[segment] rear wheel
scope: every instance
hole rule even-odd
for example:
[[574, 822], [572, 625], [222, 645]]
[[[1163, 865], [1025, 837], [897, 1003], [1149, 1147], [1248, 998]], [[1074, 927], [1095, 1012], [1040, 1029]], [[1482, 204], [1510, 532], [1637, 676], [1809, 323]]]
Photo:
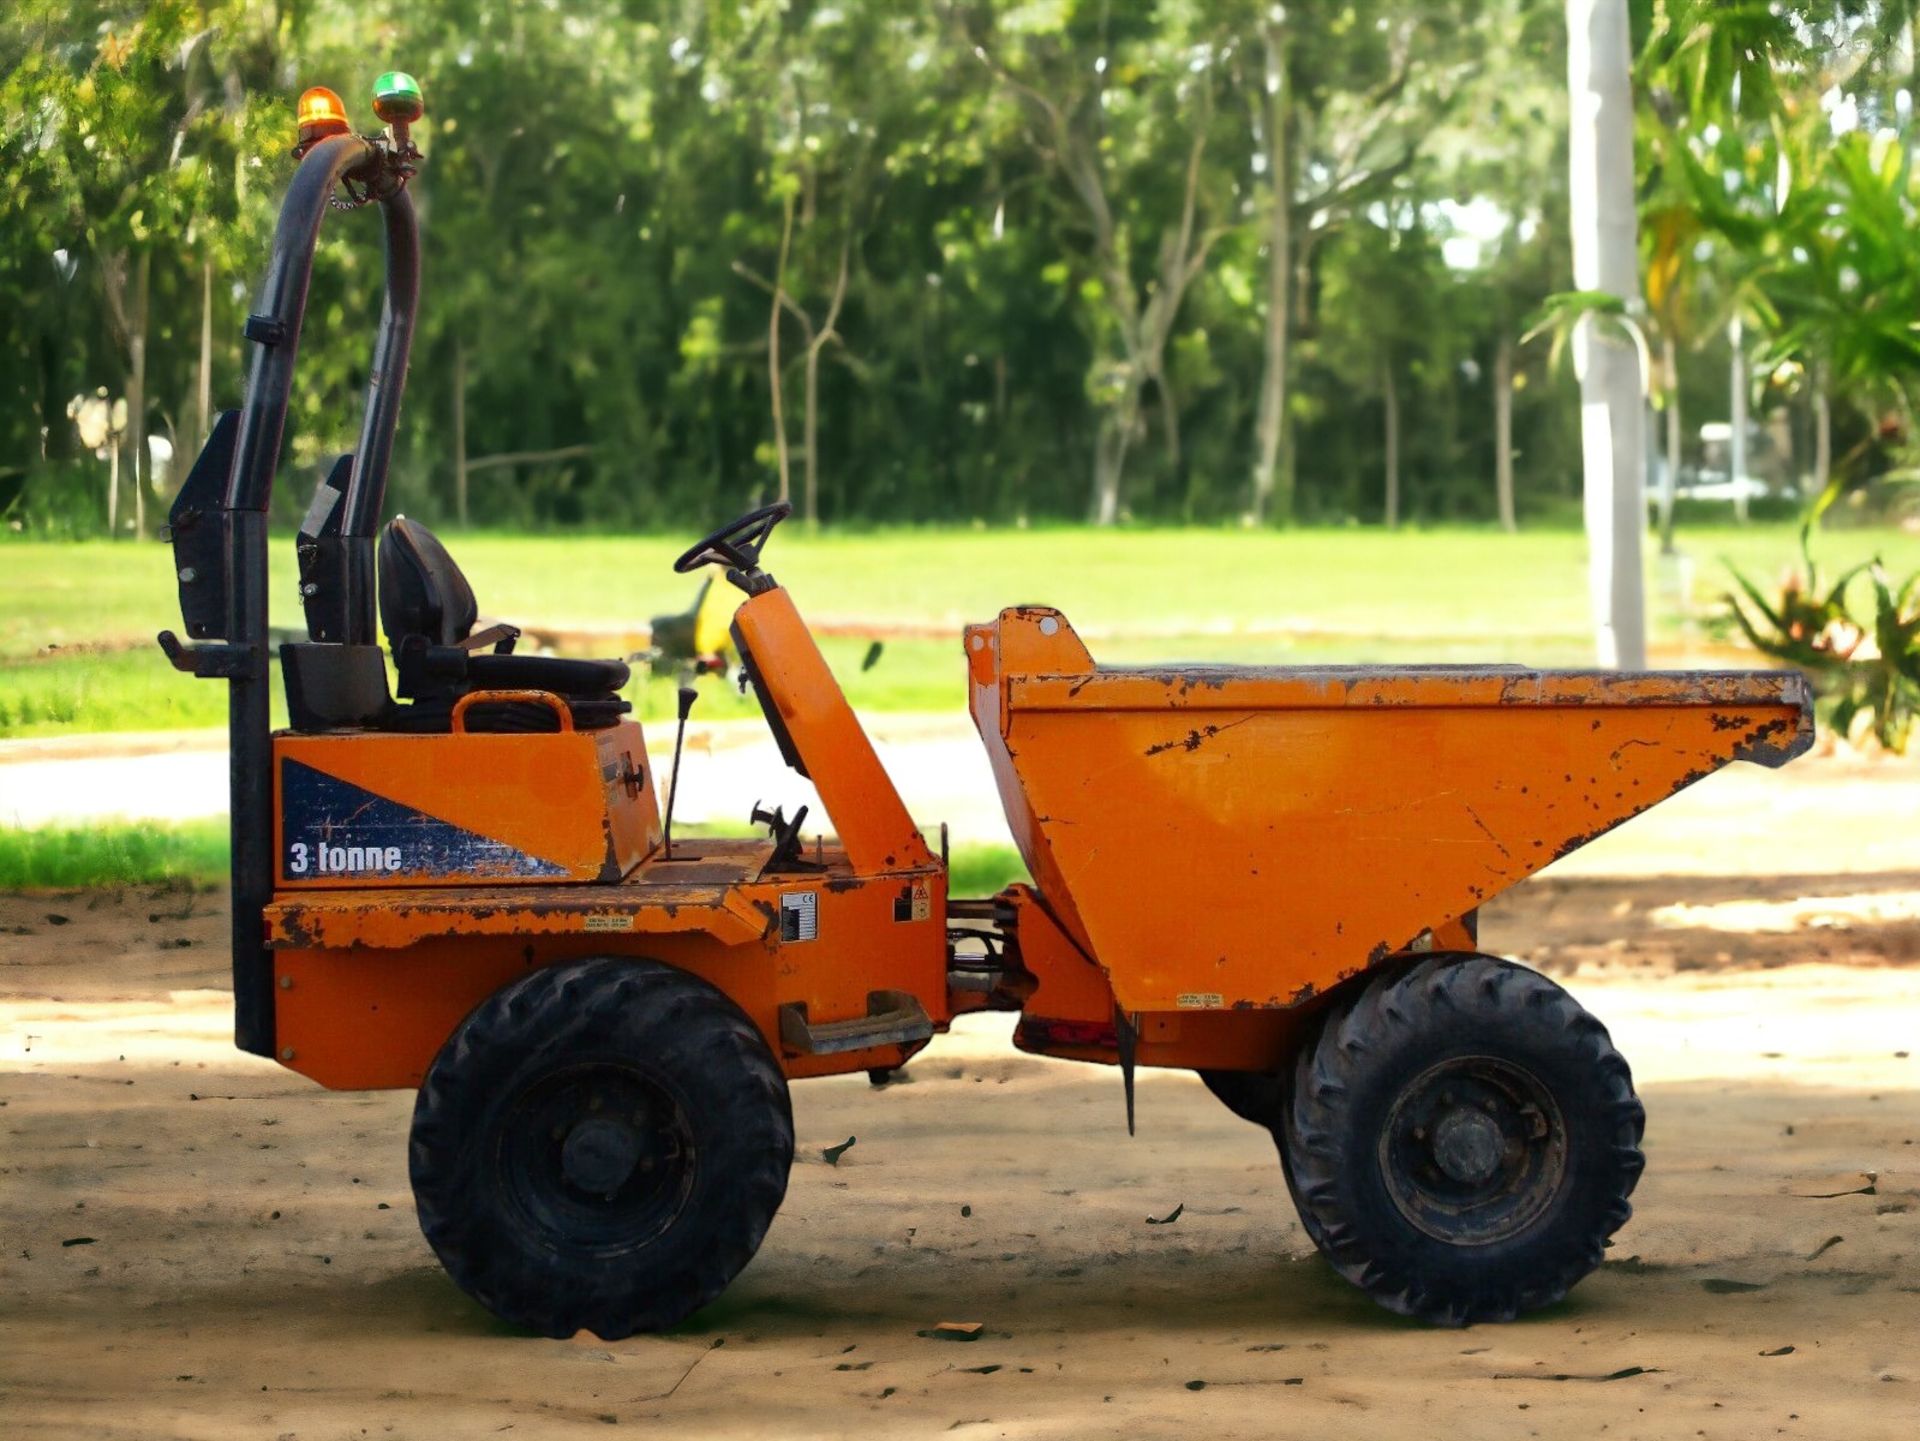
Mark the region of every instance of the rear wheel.
[[758, 1031], [728, 998], [699, 979], [656, 962], [598, 959], [541, 969], [489, 996], [455, 1031], [431, 1066], [415, 1104], [409, 1167], [422, 1230], [453, 1280], [495, 1315], [554, 1337], [588, 1329], [608, 1340], [671, 1326], [716, 1297], [751, 1259], [784, 1195], [794, 1146], [786, 1082]]
[[1601, 1024], [1552, 981], [1507, 961], [1474, 956], [1437, 957], [1371, 983], [1345, 1012], [1334, 1015], [1301, 1061], [1277, 1132], [1289, 1180], [1308, 1230], [1336, 1270], [1389, 1309], [1442, 1324], [1503, 1320], [1554, 1302], [1600, 1263], [1607, 1240], [1630, 1216], [1629, 1196], [1644, 1165], [1639, 1146], [1645, 1119], [1627, 1068]]

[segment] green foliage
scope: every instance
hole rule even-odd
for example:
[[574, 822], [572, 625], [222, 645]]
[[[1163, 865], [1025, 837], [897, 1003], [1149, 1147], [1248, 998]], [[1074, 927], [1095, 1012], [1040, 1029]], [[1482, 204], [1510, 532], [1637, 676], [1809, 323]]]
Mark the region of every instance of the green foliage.
[[227, 876], [229, 850], [227, 821], [223, 817], [179, 825], [112, 823], [87, 827], [53, 826], [26, 829], [0, 828], [0, 891], [94, 889], [162, 884], [202, 888], [220, 885]]
[[[685, 529], [778, 488], [767, 352], [773, 322], [796, 498], [810, 428], [824, 520], [1038, 521], [1082, 516], [1097, 442], [1131, 384], [1141, 399], [1125, 433], [1125, 508], [1141, 520], [1230, 521], [1245, 512], [1270, 277], [1262, 104], [1268, 26], [1282, 23], [1293, 266], [1288, 441], [1304, 517], [1367, 514], [1381, 425], [1367, 325], [1339, 297], [1368, 294], [1367, 277], [1418, 303], [1378, 345], [1405, 378], [1402, 460], [1408, 516], [1484, 515], [1491, 508], [1488, 362], [1501, 331], [1564, 283], [1552, 235], [1562, 187], [1554, 145], [1558, 21], [1544, 0], [1416, 6], [1368, 0], [1310, 13], [1228, 0], [1193, 6], [845, 3], [659, 7], [581, 0], [553, 13], [505, 0], [469, 0], [375, 12], [360, 0], [266, 7], [235, 0], [25, 0], [0, 11], [0, 404], [0, 465], [31, 472], [2, 523], [37, 536], [100, 531], [105, 467], [77, 454], [66, 401], [99, 385], [124, 395], [144, 337], [144, 426], [174, 443], [176, 485], [198, 444], [202, 323], [213, 408], [239, 403], [246, 354], [239, 337], [291, 165], [291, 103], [306, 83], [330, 83], [363, 126], [376, 76], [403, 63], [423, 87], [425, 296], [393, 479], [392, 504], [440, 525], [457, 513], [454, 381], [463, 374], [466, 455], [560, 454], [472, 472], [465, 511], [475, 524], [512, 528]], [[353, 443], [378, 292], [377, 223], [352, 214], [329, 221], [318, 256], [275, 515], [297, 519], [321, 467]], [[1514, 406], [1523, 508], [1574, 493], [1578, 450], [1561, 393], [1543, 383]], [[1472, 192], [1547, 220], [1470, 281], [1441, 262], [1433, 205]], [[1101, 177], [1113, 229], [1107, 242], [1034, 105], [974, 53], [973, 39], [1068, 116], [1068, 132]], [[1198, 140], [1185, 288], [1168, 300], [1166, 246], [1179, 239]]]
[[950, 858], [949, 891], [951, 895], [961, 897], [991, 896], [1014, 882], [1030, 882], [1030, 876], [1018, 852], [1011, 847], [992, 845], [966, 845], [953, 850]]
[[[201, 380], [216, 409], [239, 402], [246, 353], [238, 337], [288, 175], [292, 100], [306, 83], [332, 83], [364, 126], [377, 75], [404, 63], [423, 87], [425, 297], [390, 500], [427, 520], [519, 529], [679, 530], [770, 496], [786, 481], [827, 522], [1064, 520], [1084, 516], [1097, 457], [1117, 471], [1122, 511], [1142, 523], [1235, 521], [1249, 512], [1262, 407], [1281, 414], [1279, 519], [1344, 521], [1377, 515], [1391, 408], [1407, 520], [1484, 519], [1492, 510], [1494, 358], [1536, 316], [1558, 342], [1597, 301], [1568, 292], [1563, 6], [1556, 0], [1347, 0], [1307, 8], [1244, 0], [1173, 4], [754, 0], [717, 7], [574, 0], [557, 10], [486, 0], [375, 10], [360, 0], [264, 6], [241, 0], [20, 0], [0, 13], [0, 478], [0, 526], [38, 536], [100, 532], [105, 468], [78, 450], [66, 402], [99, 386], [134, 400], [136, 426], [173, 442], [175, 485], [199, 442]], [[1920, 257], [1911, 146], [1911, 0], [1811, 0], [1790, 7], [1719, 0], [1635, 0], [1644, 309], [1622, 317], [1648, 351], [1652, 396], [1695, 421], [1724, 415], [1724, 328], [1737, 315], [1755, 352], [1756, 417], [1833, 399], [1834, 467], [1848, 487], [1913, 466]], [[353, 444], [378, 287], [377, 227], [363, 214], [330, 221], [319, 252], [275, 514], [295, 520], [322, 466]], [[1518, 353], [1510, 399], [1522, 518], [1551, 517], [1579, 493], [1577, 414], [1546, 349]], [[529, 457], [456, 475], [459, 442], [470, 459]], [[1267, 320], [1279, 311], [1286, 360], [1274, 362]], [[145, 495], [150, 529], [167, 496]]]
[[1920, 392], [1920, 347], [1910, 323], [1920, 301], [1920, 196], [1908, 158], [1914, 138], [1910, 100], [1913, 36], [1920, 10], [1908, 0], [1816, 0], [1791, 7], [1698, 0], [1654, 0], [1637, 79], [1641, 96], [1642, 230], [1648, 308], [1663, 338], [1697, 349], [1736, 317], [1745, 323], [1762, 409], [1833, 399], [1836, 434], [1846, 442], [1832, 458], [1834, 495], [1913, 464], [1913, 405]]
[[[1742, 595], [1725, 597], [1731, 618], [1750, 643], [1766, 655], [1806, 672], [1814, 685], [1827, 726], [1846, 738], [1869, 731], [1889, 751], [1904, 753], [1920, 711], [1920, 570], [1893, 587], [1879, 559], [1851, 567], [1823, 586], [1803, 530], [1804, 576], [1789, 575], [1772, 601], [1738, 569], [1731, 568]], [[1862, 576], [1872, 611], [1865, 615], [1855, 609]]]

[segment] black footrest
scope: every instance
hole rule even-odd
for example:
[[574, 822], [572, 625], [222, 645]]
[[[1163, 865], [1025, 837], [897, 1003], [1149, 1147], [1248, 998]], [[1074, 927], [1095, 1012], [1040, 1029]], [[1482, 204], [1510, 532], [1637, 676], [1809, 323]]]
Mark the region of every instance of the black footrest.
[[828, 1055], [860, 1050], [876, 1046], [915, 1043], [929, 1039], [933, 1033], [933, 1023], [918, 999], [909, 993], [897, 991], [875, 991], [868, 994], [868, 1015], [838, 1021], [810, 1023], [804, 1003], [790, 1003], [780, 1007], [781, 1040], [788, 1051], [803, 1055]]

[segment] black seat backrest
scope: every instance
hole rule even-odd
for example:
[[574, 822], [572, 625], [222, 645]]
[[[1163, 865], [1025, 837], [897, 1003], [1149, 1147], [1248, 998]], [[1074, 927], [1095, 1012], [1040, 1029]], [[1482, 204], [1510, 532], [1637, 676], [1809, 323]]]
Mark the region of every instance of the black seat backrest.
[[397, 651], [406, 637], [421, 636], [435, 646], [458, 645], [468, 638], [479, 613], [473, 591], [451, 555], [426, 526], [398, 516], [385, 528], [378, 554], [380, 615], [390, 646]]

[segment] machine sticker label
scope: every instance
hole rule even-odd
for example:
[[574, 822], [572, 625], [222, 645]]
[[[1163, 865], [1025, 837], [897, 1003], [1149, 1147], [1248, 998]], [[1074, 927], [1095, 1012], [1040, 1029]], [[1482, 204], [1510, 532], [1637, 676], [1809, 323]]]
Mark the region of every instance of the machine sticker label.
[[565, 877], [565, 868], [374, 793], [286, 756], [281, 760], [281, 873], [287, 881], [389, 876]]
[[780, 898], [780, 932], [782, 942], [813, 941], [817, 936], [817, 891], [784, 892]]
[[634, 917], [630, 914], [589, 914], [584, 917], [584, 929], [589, 932], [628, 932], [634, 929]]
[[1205, 992], [1186, 992], [1177, 994], [1176, 1001], [1177, 1007], [1181, 1009], [1195, 1009], [1220, 1008], [1224, 1006], [1224, 998], [1221, 993]]
[[928, 920], [931, 913], [929, 887], [925, 881], [917, 881], [902, 886], [895, 898], [893, 906], [893, 920], [898, 923]]

